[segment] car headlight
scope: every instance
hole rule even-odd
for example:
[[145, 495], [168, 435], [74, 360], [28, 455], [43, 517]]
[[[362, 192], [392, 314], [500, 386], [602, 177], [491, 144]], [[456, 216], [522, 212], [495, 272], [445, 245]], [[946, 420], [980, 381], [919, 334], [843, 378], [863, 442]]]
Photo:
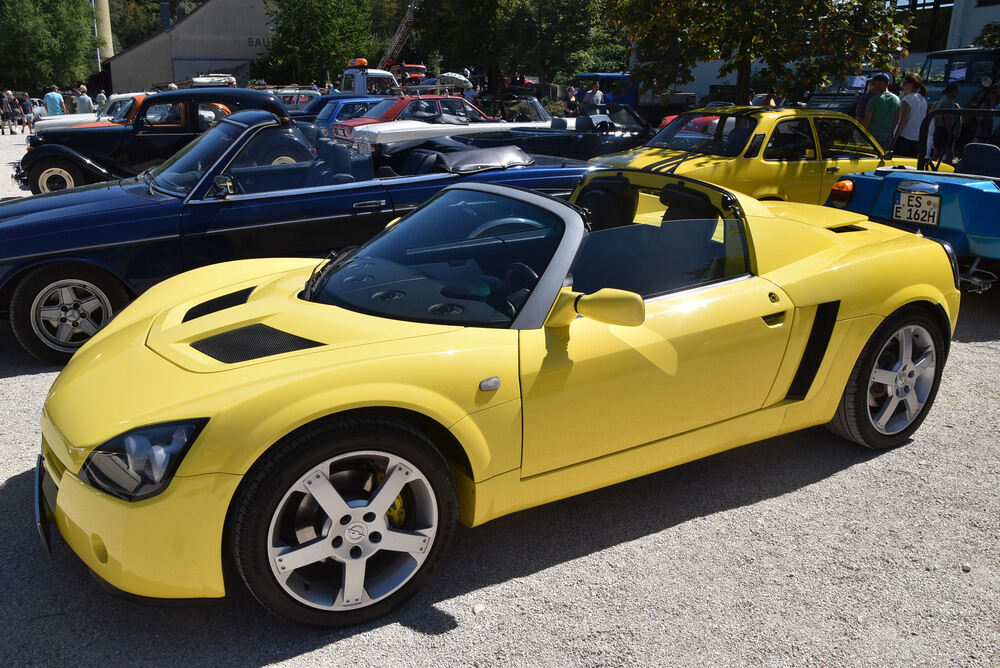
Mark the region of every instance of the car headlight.
[[95, 448], [88, 457], [82, 468], [79, 476], [82, 481], [109, 494], [128, 501], [136, 501], [156, 495], [166, 488], [187, 451], [207, 422], [207, 418], [202, 418], [147, 426], [124, 433]]

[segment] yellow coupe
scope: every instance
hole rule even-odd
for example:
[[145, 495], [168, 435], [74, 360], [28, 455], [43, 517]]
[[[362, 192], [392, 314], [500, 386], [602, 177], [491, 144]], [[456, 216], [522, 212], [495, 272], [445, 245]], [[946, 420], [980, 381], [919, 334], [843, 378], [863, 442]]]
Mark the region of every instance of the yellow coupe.
[[679, 115], [641, 148], [592, 159], [597, 164], [682, 175], [706, 181], [747, 194], [759, 200], [778, 200], [823, 204], [829, 195], [832, 184], [848, 173], [870, 171], [883, 166], [918, 166], [914, 158], [889, 158], [876, 141], [855, 119], [841, 113], [817, 110], [758, 107], [723, 107], [692, 111]]
[[36, 517], [45, 545], [52, 522], [70, 547], [97, 575], [115, 588], [148, 598], [224, 597], [224, 563], [231, 562], [257, 600], [276, 613], [306, 624], [342, 626], [382, 615], [411, 595], [440, 561], [458, 520], [471, 527], [513, 512], [653, 472], [778, 434], [822, 424], [863, 445], [882, 449], [903, 443], [926, 417], [938, 388], [959, 306], [954, 254], [944, 245], [838, 209], [755, 200], [682, 177], [623, 170], [594, 170], [579, 185], [570, 203], [513, 187], [473, 184], [453, 185], [361, 247], [321, 263], [305, 259], [257, 259], [210, 266], [171, 278], [143, 294], [81, 348], [54, 382], [41, 416], [42, 450], [36, 470]]

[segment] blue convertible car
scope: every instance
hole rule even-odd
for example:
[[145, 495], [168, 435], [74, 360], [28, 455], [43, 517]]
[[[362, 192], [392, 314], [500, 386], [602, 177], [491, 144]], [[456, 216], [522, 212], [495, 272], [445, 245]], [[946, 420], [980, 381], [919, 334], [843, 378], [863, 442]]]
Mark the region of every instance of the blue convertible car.
[[346, 147], [322, 139], [314, 149], [293, 123], [262, 110], [234, 113], [159, 166], [132, 178], [42, 195], [0, 204], [0, 313], [8, 315], [18, 341], [37, 358], [52, 362], [63, 362], [129, 301], [160, 280], [194, 267], [234, 259], [273, 256], [323, 257], [333, 250], [363, 242], [443, 188], [460, 180], [514, 185], [567, 196], [591, 164], [561, 159], [529, 156], [516, 147], [440, 151], [408, 145], [378, 156], [351, 156]]

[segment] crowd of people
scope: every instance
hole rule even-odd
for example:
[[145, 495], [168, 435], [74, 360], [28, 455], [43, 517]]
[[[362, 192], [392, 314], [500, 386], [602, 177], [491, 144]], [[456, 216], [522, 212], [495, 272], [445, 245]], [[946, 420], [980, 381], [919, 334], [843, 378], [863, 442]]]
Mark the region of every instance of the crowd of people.
[[20, 127], [20, 135], [34, 131], [34, 123], [42, 116], [55, 116], [73, 113], [93, 113], [102, 107], [107, 99], [105, 92], [101, 90], [93, 99], [88, 95], [86, 85], [81, 85], [71, 91], [72, 108], [68, 105], [64, 96], [56, 85], [52, 85], [43, 98], [40, 109], [36, 106], [28, 92], [22, 92], [16, 95], [10, 90], [0, 90], [0, 134], [17, 134]]
[[[920, 128], [926, 116], [934, 110], [961, 109], [956, 99], [960, 90], [955, 82], [946, 86], [940, 99], [931, 106], [926, 100], [927, 90], [919, 74], [910, 71], [901, 78], [901, 96], [890, 90], [890, 80], [887, 74], [879, 74], [873, 77], [866, 92], [860, 97], [856, 109], [856, 116], [875, 138], [883, 148], [903, 157], [921, 157]], [[1000, 144], [1000, 118], [984, 115], [971, 121], [967, 126], [957, 117], [942, 116], [935, 118], [929, 155], [932, 160], [953, 164], [956, 142], [960, 139], [985, 143]], [[972, 107], [1000, 111], [1000, 86], [995, 85]]]

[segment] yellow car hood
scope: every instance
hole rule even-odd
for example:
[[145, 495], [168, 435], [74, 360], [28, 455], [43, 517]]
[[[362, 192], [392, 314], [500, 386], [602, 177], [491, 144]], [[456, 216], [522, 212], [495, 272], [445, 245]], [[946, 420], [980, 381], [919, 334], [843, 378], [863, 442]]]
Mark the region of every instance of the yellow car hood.
[[606, 166], [639, 169], [645, 169], [659, 172], [683, 174], [691, 170], [728, 163], [733, 159], [729, 157], [662, 148], [642, 147], [626, 152], [608, 155], [593, 159], [592, 162]]

